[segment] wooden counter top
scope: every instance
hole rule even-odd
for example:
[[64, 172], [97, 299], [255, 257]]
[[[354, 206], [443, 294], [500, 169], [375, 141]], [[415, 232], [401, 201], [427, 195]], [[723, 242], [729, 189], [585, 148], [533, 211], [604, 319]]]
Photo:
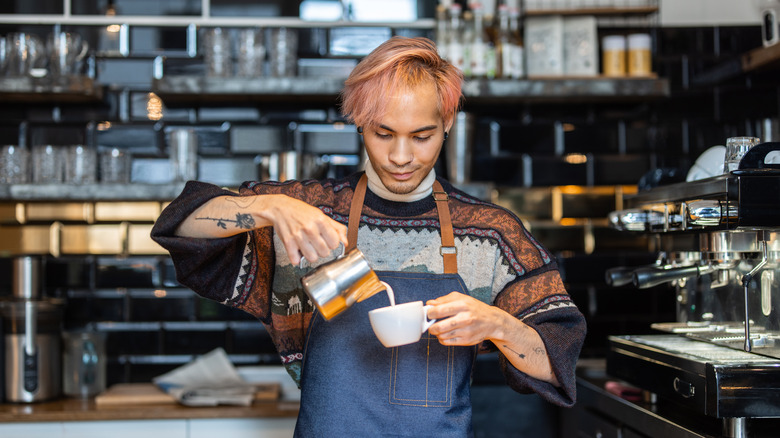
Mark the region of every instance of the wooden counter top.
[[83, 421], [128, 420], [234, 418], [256, 418], [295, 417], [298, 413], [299, 405], [298, 401], [278, 401], [266, 402], [256, 401], [250, 406], [189, 407], [177, 404], [142, 404], [97, 406], [94, 399], [79, 399], [64, 398], [52, 401], [26, 404], [0, 404], [0, 423], [7, 422]]

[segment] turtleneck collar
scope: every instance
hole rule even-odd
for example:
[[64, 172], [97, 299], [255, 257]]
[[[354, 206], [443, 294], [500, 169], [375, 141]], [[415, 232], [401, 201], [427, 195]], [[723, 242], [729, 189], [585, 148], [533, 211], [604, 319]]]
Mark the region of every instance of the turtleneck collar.
[[431, 169], [429, 173], [412, 192], [405, 194], [396, 194], [387, 189], [376, 172], [371, 162], [367, 159], [365, 167], [365, 172], [368, 179], [368, 187], [373, 193], [386, 200], [398, 202], [412, 202], [420, 200], [428, 196], [432, 193], [432, 187], [436, 177], [435, 169]]

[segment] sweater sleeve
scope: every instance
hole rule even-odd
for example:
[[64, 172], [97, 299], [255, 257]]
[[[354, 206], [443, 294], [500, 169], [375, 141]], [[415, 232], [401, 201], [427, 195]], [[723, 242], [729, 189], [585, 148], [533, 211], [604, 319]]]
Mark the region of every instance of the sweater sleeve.
[[583, 315], [574, 307], [567, 307], [551, 310], [526, 318], [522, 321], [537, 331], [545, 345], [552, 369], [560, 384], [558, 388], [549, 383], [532, 378], [514, 367], [503, 355], [499, 354], [499, 363], [508, 385], [518, 392], [525, 393], [535, 392], [548, 402], [565, 407], [571, 407], [576, 402], [576, 387], [575, 368], [586, 331], [586, 325]]
[[228, 195], [239, 196], [234, 193], [210, 184], [195, 181], [191, 181], [186, 184], [182, 193], [163, 210], [152, 229], [151, 238], [169, 252], [174, 264], [177, 282], [191, 289], [203, 297], [228, 304], [241, 266], [244, 249], [247, 245], [248, 233], [243, 233], [227, 238], [207, 239], [180, 237], [175, 235], [175, 231], [182, 222], [199, 207], [209, 200], [219, 196]]
[[521, 393], [535, 392], [548, 402], [567, 407], [572, 406], [576, 400], [575, 368], [586, 333], [586, 325], [584, 317], [567, 294], [555, 262], [546, 265], [517, 279], [506, 286], [493, 303], [537, 331], [546, 349], [552, 369], [561, 387], [532, 378], [516, 368], [499, 352], [499, 364], [509, 386]]

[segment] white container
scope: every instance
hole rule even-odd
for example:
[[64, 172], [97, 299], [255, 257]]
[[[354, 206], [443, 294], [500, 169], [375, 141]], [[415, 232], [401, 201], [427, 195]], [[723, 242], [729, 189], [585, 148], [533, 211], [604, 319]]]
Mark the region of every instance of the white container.
[[605, 76], [618, 77], [626, 76], [626, 41], [625, 37], [618, 35], [611, 35], [603, 38], [602, 43], [602, 71]]
[[652, 73], [652, 64], [651, 49], [652, 43], [650, 34], [632, 34], [627, 37], [628, 45], [628, 61], [627, 65], [628, 75], [633, 77], [650, 76]]
[[563, 34], [564, 30], [564, 21], [562, 16], [551, 16], [547, 17], [529, 17], [526, 21], [524, 34], [527, 70], [528, 76], [562, 76], [564, 72]]
[[598, 58], [597, 21], [594, 16], [583, 16], [579, 17], [567, 17], [564, 22], [563, 46], [564, 56], [564, 74], [571, 76], [596, 76], [598, 73]]

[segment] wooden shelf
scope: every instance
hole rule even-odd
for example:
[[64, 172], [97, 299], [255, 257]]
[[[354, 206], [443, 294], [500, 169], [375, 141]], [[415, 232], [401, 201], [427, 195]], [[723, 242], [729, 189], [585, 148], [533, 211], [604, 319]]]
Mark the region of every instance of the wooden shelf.
[[562, 9], [534, 9], [525, 11], [525, 16], [536, 16], [559, 15], [569, 16], [582, 15], [609, 16], [634, 15], [649, 15], [660, 11], [656, 5], [651, 7], [606, 7], [600, 8], [596, 7], [592, 8]]
[[766, 47], [759, 47], [744, 54], [741, 58], [742, 71], [747, 72], [770, 66], [775, 66], [780, 63], [780, 44], [776, 44]]
[[84, 76], [72, 76], [56, 79], [45, 77], [41, 78], [27, 77], [0, 77], [0, 100], [6, 102], [29, 103], [79, 103], [100, 101], [103, 96], [103, 89], [91, 78]]

